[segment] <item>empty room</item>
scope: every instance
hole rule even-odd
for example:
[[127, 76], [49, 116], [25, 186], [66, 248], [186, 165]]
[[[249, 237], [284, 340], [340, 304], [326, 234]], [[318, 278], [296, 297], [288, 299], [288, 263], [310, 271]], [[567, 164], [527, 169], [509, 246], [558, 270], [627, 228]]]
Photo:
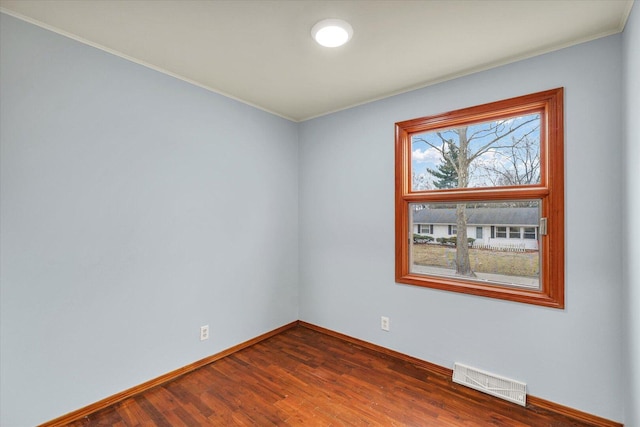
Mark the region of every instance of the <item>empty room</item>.
[[640, 12], [633, 0], [426, 0], [422, 1], [208, 0], [0, 0], [0, 423], [3, 427], [113, 425], [519, 426], [640, 426], [640, 227], [633, 221], [640, 217]]

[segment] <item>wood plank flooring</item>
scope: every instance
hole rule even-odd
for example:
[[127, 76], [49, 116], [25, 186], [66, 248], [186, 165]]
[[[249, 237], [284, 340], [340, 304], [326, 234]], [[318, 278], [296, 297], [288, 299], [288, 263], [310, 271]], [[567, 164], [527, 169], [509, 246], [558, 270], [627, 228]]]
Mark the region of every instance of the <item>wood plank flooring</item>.
[[91, 426], [159, 426], [163, 427], [186, 426], [367, 426], [585, 426], [590, 425], [534, 407], [525, 408], [499, 400], [451, 382], [450, 378], [425, 370], [410, 363], [298, 325], [284, 332], [165, 384], [116, 404], [68, 425], [72, 427]]

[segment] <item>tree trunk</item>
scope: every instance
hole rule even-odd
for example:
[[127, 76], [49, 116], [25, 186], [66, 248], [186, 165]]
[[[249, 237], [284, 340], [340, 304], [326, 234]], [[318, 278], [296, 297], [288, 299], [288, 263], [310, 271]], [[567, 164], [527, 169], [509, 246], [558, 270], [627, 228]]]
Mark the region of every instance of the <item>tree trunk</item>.
[[469, 256], [469, 251], [467, 231], [466, 206], [465, 204], [457, 204], [456, 212], [457, 220], [456, 256], [456, 274], [471, 277], [476, 277], [471, 268]]
[[[466, 204], [460, 202], [456, 209], [457, 228], [456, 249], [456, 274], [470, 277], [476, 277], [471, 268], [469, 256], [469, 250], [467, 236]], [[467, 127], [464, 127], [456, 129], [459, 139], [458, 164], [458, 188], [466, 188], [469, 183], [469, 168], [470, 162], [468, 152], [469, 141], [467, 137]]]

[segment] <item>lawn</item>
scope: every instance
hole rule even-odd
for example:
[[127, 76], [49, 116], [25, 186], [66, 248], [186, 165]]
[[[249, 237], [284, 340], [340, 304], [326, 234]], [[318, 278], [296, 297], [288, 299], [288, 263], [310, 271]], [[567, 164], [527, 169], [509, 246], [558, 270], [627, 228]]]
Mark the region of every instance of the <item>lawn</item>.
[[[469, 248], [469, 254], [472, 270], [479, 273], [488, 273], [512, 276], [535, 277], [539, 275], [539, 251], [515, 252], [508, 252]], [[426, 266], [431, 266], [455, 269], [455, 261], [456, 251], [455, 247], [449, 247], [433, 244], [413, 244], [413, 260], [414, 264]]]

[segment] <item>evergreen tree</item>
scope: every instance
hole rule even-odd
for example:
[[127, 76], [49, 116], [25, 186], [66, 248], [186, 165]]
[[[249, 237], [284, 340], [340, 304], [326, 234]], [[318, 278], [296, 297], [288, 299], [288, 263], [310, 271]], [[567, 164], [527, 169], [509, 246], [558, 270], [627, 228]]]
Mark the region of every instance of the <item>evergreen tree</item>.
[[427, 168], [427, 172], [439, 180], [434, 182], [434, 186], [439, 189], [458, 188], [458, 176], [457, 169], [453, 164], [457, 165], [459, 149], [453, 142], [448, 141], [448, 149], [444, 149], [444, 154], [441, 162], [435, 170], [433, 169]]

